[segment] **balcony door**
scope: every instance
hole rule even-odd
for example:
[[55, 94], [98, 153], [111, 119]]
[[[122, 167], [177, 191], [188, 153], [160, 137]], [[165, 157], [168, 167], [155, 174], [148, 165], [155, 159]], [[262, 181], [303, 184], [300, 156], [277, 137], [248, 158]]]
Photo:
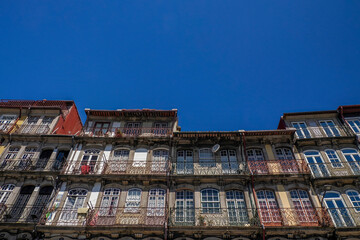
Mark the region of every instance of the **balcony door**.
[[151, 167], [151, 171], [154, 173], [165, 173], [167, 168], [166, 167], [168, 163], [168, 151], [166, 150], [154, 150], [153, 153], [153, 155]]
[[17, 117], [16, 115], [2, 115], [0, 118], [0, 132], [6, 133], [7, 132], [8, 132], [14, 123]]
[[30, 185], [29, 186], [25, 186], [21, 189], [19, 194], [14, 204], [13, 204], [11, 209], [9, 218], [7, 220], [12, 222], [16, 222], [23, 219], [21, 218], [25, 210], [29, 208], [26, 207], [35, 187], [36, 186]]
[[246, 224], [249, 222], [248, 213], [246, 207], [244, 196], [243, 192], [235, 190], [231, 190], [226, 192], [226, 199], [229, 221], [230, 225], [241, 225]]
[[52, 167], [53, 170], [61, 170], [69, 154], [69, 150], [59, 150], [57, 154], [56, 159]]
[[251, 170], [253, 174], [266, 174], [269, 172], [267, 164], [265, 161], [265, 159], [263, 153], [261, 149], [250, 149], [246, 151], [248, 160], [250, 167]]
[[126, 172], [128, 164], [129, 158], [129, 150], [123, 149], [119, 149], [121, 150], [115, 150], [114, 153], [113, 157], [113, 161], [110, 162], [110, 172], [116, 173], [117, 172]]
[[87, 190], [79, 188], [74, 188], [76, 189], [70, 189], [68, 192], [67, 198], [63, 209], [61, 213], [60, 220], [61, 221], [67, 223], [77, 223], [78, 221], [77, 214], [78, 216], [78, 208], [81, 208], [85, 206], [85, 201], [87, 194]]
[[175, 224], [178, 225], [194, 225], [195, 221], [195, 211], [194, 198], [194, 194], [192, 191], [186, 190], [176, 191], [175, 215]]
[[331, 217], [336, 227], [350, 227], [355, 226], [352, 218], [349, 213], [345, 204], [342, 198], [338, 192], [327, 192], [324, 197], [325, 198], [325, 202], [328, 209]]
[[103, 136], [109, 131], [110, 123], [108, 122], [96, 122], [94, 126], [93, 133], [96, 136]]
[[51, 150], [43, 150], [40, 155], [39, 158], [36, 163], [35, 168], [36, 169], [38, 170], [45, 169], [46, 166], [53, 152], [52, 148]]
[[44, 117], [42, 120], [41, 124], [39, 126], [36, 131], [37, 134], [50, 134], [50, 126], [54, 119], [54, 117]]
[[9, 147], [9, 149], [6, 155], [5, 156], [4, 160], [2, 161], [0, 165], [0, 169], [8, 169], [14, 167], [14, 164], [16, 164], [16, 158], [20, 150], [20, 147]]
[[277, 148], [275, 149], [277, 160], [279, 160], [280, 165], [282, 170], [282, 172], [289, 173], [295, 172], [299, 172], [299, 168], [297, 163], [292, 153], [291, 149], [287, 148]]
[[100, 154], [100, 150], [94, 149], [89, 149], [84, 151], [84, 154], [82, 159], [80, 168], [81, 174], [86, 174], [93, 173], [97, 171], [96, 166]]
[[137, 136], [135, 135], [141, 135], [141, 123], [137, 122], [127, 122], [123, 133], [126, 135], [135, 136], [133, 135]]
[[308, 151], [304, 153], [307, 161], [314, 176], [314, 177], [318, 178], [319, 177], [329, 177], [330, 175], [330, 174], [323, 160], [318, 151]]
[[298, 218], [297, 219], [301, 225], [313, 225], [318, 223], [318, 220], [316, 210], [314, 209], [307, 192], [303, 190], [299, 189], [295, 189], [295, 190], [290, 191], [291, 199], [295, 209]]
[[32, 221], [36, 222], [40, 219], [42, 212], [46, 207], [49, 202], [51, 195], [53, 191], [53, 187], [51, 186], [45, 186], [40, 189], [39, 194], [36, 199], [30, 211], [30, 213], [28, 216], [28, 221]]
[[182, 150], [177, 152], [177, 164], [176, 168], [177, 174], [192, 174], [194, 173], [193, 158], [193, 151], [189, 150]]
[[220, 153], [222, 168], [223, 175], [224, 174], [234, 174], [238, 173], [238, 163], [235, 150], [221, 150]]
[[277, 226], [281, 225], [282, 220], [281, 215], [275, 196], [274, 192], [269, 190], [260, 190], [256, 192], [258, 202], [260, 209], [260, 216], [265, 226]]
[[33, 159], [37, 151], [37, 148], [35, 147], [26, 147], [24, 152], [21, 158], [17, 167], [20, 170], [29, 170], [31, 168]]
[[37, 126], [37, 123], [40, 118], [37, 116], [29, 116], [27, 122], [23, 127], [21, 131], [21, 133], [25, 134], [29, 134], [34, 133]]
[[342, 152], [347, 161], [350, 166], [352, 170], [355, 175], [360, 175], [360, 156], [357, 150], [353, 149], [342, 149]]

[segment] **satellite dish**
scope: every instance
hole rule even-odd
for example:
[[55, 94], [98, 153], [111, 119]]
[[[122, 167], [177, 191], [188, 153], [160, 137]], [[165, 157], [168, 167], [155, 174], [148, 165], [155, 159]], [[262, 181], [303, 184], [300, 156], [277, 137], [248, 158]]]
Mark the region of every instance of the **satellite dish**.
[[217, 152], [220, 148], [220, 145], [219, 144], [215, 144], [212, 148], [213, 149], [211, 149], [213, 153]]

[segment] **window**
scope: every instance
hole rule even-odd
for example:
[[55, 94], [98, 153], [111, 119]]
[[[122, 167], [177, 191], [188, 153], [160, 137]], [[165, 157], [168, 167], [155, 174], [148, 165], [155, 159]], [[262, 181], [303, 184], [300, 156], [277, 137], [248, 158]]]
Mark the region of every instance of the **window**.
[[227, 204], [229, 221], [231, 225], [235, 225], [248, 223], [249, 220], [247, 211], [243, 192], [235, 190], [231, 190], [226, 192], [226, 202]]
[[325, 150], [325, 154], [326, 153], [328, 158], [331, 163], [332, 167], [337, 168], [342, 168], [343, 166], [335, 150], [329, 149], [330, 150]]
[[37, 161], [35, 165], [35, 169], [45, 169], [46, 166], [53, 152], [52, 148], [51, 150], [43, 150], [40, 155], [38, 160]]
[[155, 123], [154, 125], [154, 129], [155, 128], [153, 133], [156, 135], [164, 135], [168, 134], [168, 124], [166, 123]]
[[42, 121], [39, 127], [36, 131], [37, 134], [48, 134], [50, 130], [50, 126], [54, 119], [54, 117], [47, 117], [45, 116]]
[[175, 215], [175, 221], [178, 223], [183, 224], [187, 224], [191, 225], [195, 222], [195, 218], [194, 197], [194, 193], [191, 191], [187, 190], [183, 190], [181, 191], [177, 191], [176, 194], [176, 199], [175, 208], [176, 206]]
[[260, 209], [260, 215], [263, 223], [267, 225], [277, 225], [281, 224], [281, 217], [279, 208], [276, 199], [275, 200], [275, 195], [273, 191], [265, 190], [260, 190], [256, 192], [258, 202]]
[[9, 149], [5, 157], [0, 166], [0, 169], [8, 168], [14, 164], [16, 162], [14, 162], [10, 160], [15, 160], [18, 153], [20, 149], [20, 147], [9, 147]]
[[215, 189], [205, 189], [201, 190], [201, 201], [202, 213], [220, 213], [220, 208], [219, 191]]
[[125, 207], [125, 212], [135, 212], [139, 211], [140, 204], [141, 200], [141, 191], [142, 190], [133, 188], [134, 189], [129, 189], [126, 200]]
[[68, 192], [67, 198], [60, 219], [63, 221], [77, 221], [77, 212], [78, 208], [80, 208], [84, 207], [87, 194], [87, 190], [79, 188], [74, 188], [76, 189], [70, 189]]
[[84, 154], [82, 159], [81, 162], [80, 170], [82, 174], [84, 174], [93, 173], [97, 171], [97, 169], [95, 169], [96, 164], [100, 154], [100, 150], [94, 149], [89, 149], [84, 151]]
[[282, 172], [290, 173], [299, 171], [299, 168], [297, 162], [294, 158], [294, 157], [290, 148], [276, 148], [275, 151], [277, 160], [279, 160], [279, 164], [280, 162]]
[[220, 153], [222, 166], [223, 174], [233, 174], [238, 173], [238, 170], [239, 168], [235, 150], [221, 150]]
[[207, 149], [200, 149], [199, 152], [199, 163], [201, 167], [215, 167], [215, 158], [213, 152], [212, 153], [211, 149], [205, 148]]
[[267, 164], [265, 161], [262, 150], [260, 149], [250, 149], [246, 151], [249, 163], [251, 170], [254, 174], [266, 174], [269, 172]]
[[133, 162], [133, 167], [145, 167], [146, 165], [147, 156], [148, 150], [146, 149], [136, 149]]
[[150, 216], [164, 216], [165, 214], [165, 194], [166, 196], [165, 190], [161, 189], [151, 189], [149, 192], [148, 204], [147, 215]]
[[358, 192], [354, 190], [348, 190], [346, 193], [352, 204], [355, 209], [356, 212], [360, 212], [360, 196]]
[[311, 138], [310, 132], [309, 132], [305, 123], [306, 122], [293, 122], [292, 124], [295, 129], [296, 127], [296, 133], [298, 137], [298, 138], [302, 139], [303, 138]]
[[325, 196], [324, 197], [326, 205], [328, 208], [331, 217], [336, 227], [341, 227], [348, 226], [346, 227], [354, 226], [354, 223], [339, 193], [337, 192], [326, 192]]
[[56, 159], [52, 167], [54, 171], [55, 170], [61, 170], [63, 166], [63, 165], [67, 158], [69, 153], [69, 150], [60, 150], [57, 154]]
[[38, 122], [39, 118], [38, 116], [29, 116], [27, 122], [27, 124], [24, 124], [22, 127], [21, 133], [27, 134], [32, 133], [35, 131], [37, 122]]
[[10, 195], [15, 187], [15, 185], [13, 184], [5, 184], [0, 187], [0, 204], [5, 204]]
[[290, 192], [291, 199], [296, 211], [299, 222], [302, 223], [317, 222], [316, 213], [315, 209], [313, 207], [307, 192], [303, 190], [300, 189], [296, 189], [291, 191]]
[[356, 134], [360, 134], [360, 119], [354, 118], [356, 119], [347, 119], [347, 121], [352, 129]]
[[360, 156], [357, 150], [353, 149], [343, 149], [341, 150], [344, 156], [349, 164], [351, 168], [354, 173], [354, 174], [359, 175], [360, 173]]
[[320, 125], [322, 126], [328, 137], [339, 136], [340, 136], [340, 134], [335, 125], [333, 121], [331, 120], [321, 120], [323, 121], [319, 121]]
[[141, 123], [137, 122], [129, 122], [127, 123], [126, 124], [124, 130], [124, 134], [127, 135], [140, 135], [141, 133]]
[[168, 151], [166, 150], [154, 150], [153, 153], [152, 163], [152, 167], [151, 168], [152, 172], [162, 172], [160, 173], [166, 172], [168, 161]]
[[113, 161], [110, 162], [110, 171], [113, 172], [125, 172], [127, 168], [129, 159], [129, 150], [123, 149], [119, 149], [121, 150], [115, 150], [113, 156]]
[[14, 123], [17, 117], [16, 115], [2, 115], [0, 118], [0, 132], [5, 132], [9, 131], [11, 127]]
[[321, 157], [319, 152], [311, 150], [304, 153], [307, 161], [314, 176], [317, 177], [329, 177], [330, 175], [326, 166], [324, 163], [323, 159]]
[[177, 174], [192, 174], [194, 173], [193, 160], [193, 152], [190, 150], [182, 150], [177, 152], [177, 164], [176, 168]]
[[[38, 221], [39, 218], [40, 220], [41, 214], [48, 203], [50, 199], [50, 197], [53, 191], [53, 187], [51, 186], [46, 186], [41, 188], [37, 197], [30, 211], [27, 221]], [[35, 220], [34, 217], [34, 216], [36, 216]]]
[[116, 212], [116, 209], [118, 205], [119, 197], [120, 193], [120, 189], [116, 188], [108, 188], [104, 190], [103, 197], [101, 203], [99, 214], [101, 216], [115, 216]]
[[21, 217], [33, 192], [33, 191], [35, 188], [36, 187], [32, 185], [28, 185], [21, 188], [20, 193], [17, 198], [11, 209], [10, 214], [11, 218], [8, 220], [12, 221], [17, 222]]
[[32, 164], [32, 160], [37, 151], [37, 148], [35, 147], [26, 147], [24, 152], [19, 162], [18, 167], [21, 170], [27, 170]]
[[101, 136], [105, 135], [108, 131], [110, 126], [110, 123], [108, 122], [96, 122], [94, 126], [93, 133], [93, 134], [97, 136]]

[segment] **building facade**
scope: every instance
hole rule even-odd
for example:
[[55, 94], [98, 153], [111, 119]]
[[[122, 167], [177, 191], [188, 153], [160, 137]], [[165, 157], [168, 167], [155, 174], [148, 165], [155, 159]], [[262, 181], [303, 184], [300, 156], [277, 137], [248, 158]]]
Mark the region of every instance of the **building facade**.
[[360, 123], [360, 105], [340, 106], [337, 110], [299, 113], [285, 113], [280, 119], [278, 129], [263, 131], [197, 132], [182, 131], [178, 124], [177, 110], [155, 110], [151, 109], [133, 110], [100, 110], [84, 109], [87, 117], [83, 126], [73, 101], [36, 101], [2, 100], [0, 104], [0, 239], [48, 239], [57, 240], [80, 239], [108, 240], [113, 239], [174, 239], [178, 240], [213, 239], [233, 239], [237, 240], [260, 239], [276, 240], [295, 239], [323, 240], [328, 239], [360, 239], [360, 205], [359, 184], [360, 162], [359, 147]]

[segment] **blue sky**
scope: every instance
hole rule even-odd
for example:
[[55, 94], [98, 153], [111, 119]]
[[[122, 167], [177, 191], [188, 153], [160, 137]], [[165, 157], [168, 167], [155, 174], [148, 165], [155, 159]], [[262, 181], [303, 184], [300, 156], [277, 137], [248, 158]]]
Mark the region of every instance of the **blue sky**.
[[238, 1], [210, 1], [179, 0], [174, 1], [0, 1], [0, 99], [74, 99], [84, 120], [84, 108], [101, 109], [138, 108], [179, 109], [179, 122], [183, 130], [255, 130], [276, 128], [280, 117], [285, 112], [309, 111], [335, 109], [338, 105], [360, 104], [360, 1], [305, 0], [299, 1]]

